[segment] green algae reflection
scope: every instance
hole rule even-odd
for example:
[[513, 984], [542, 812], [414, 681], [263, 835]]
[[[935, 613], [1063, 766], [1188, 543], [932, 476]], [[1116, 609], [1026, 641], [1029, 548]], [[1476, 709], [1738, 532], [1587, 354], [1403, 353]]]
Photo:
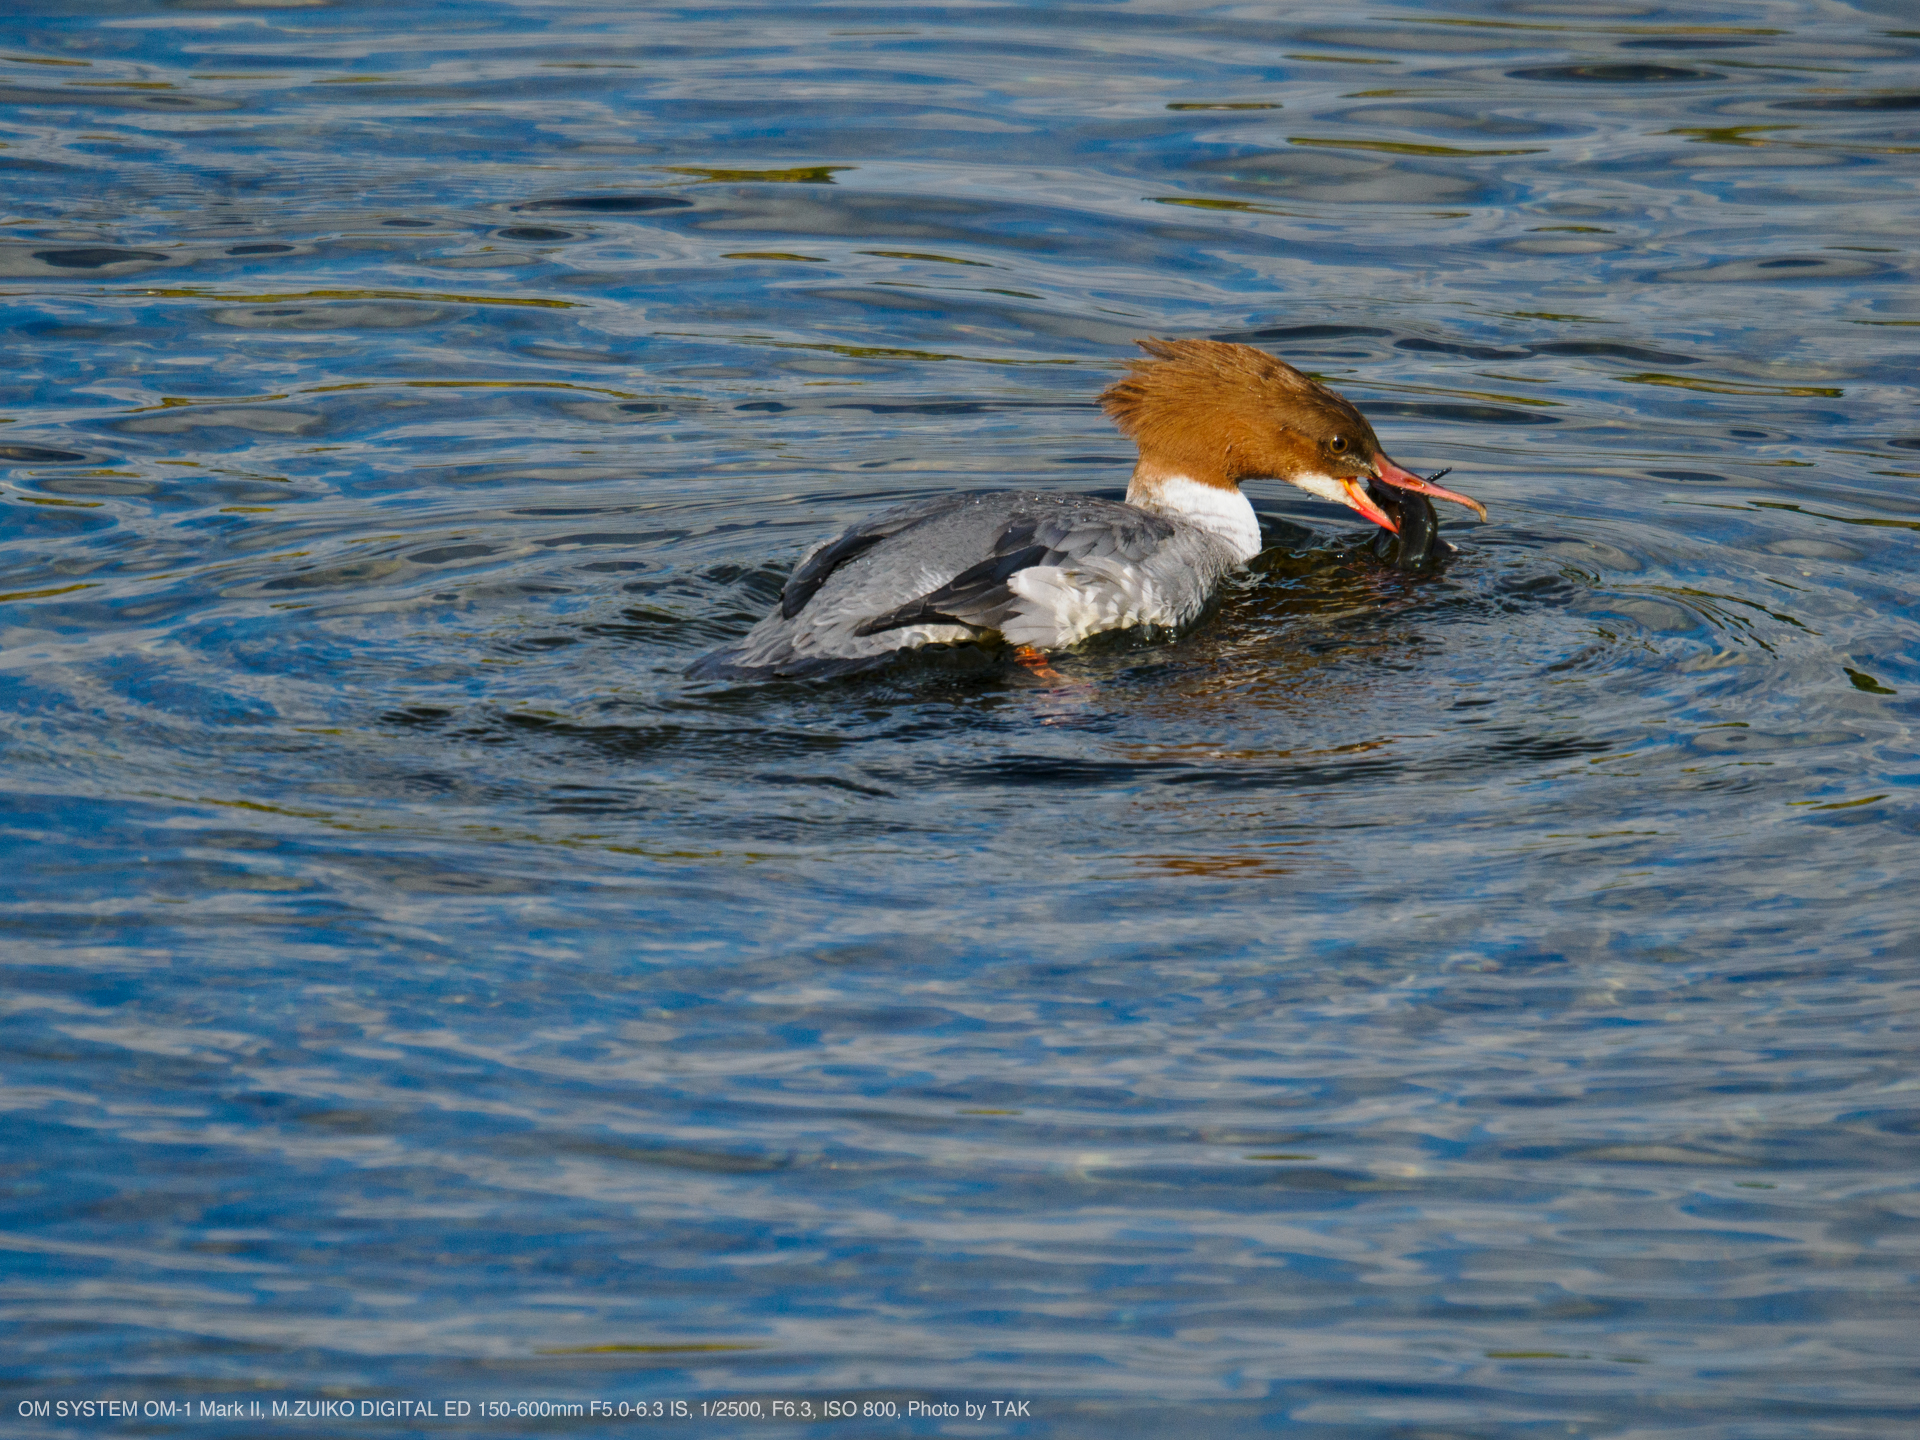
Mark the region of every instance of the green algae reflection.
[[1395, 155], [1459, 158], [1516, 156], [1546, 153], [1542, 148], [1469, 149], [1444, 146], [1387, 141], [1351, 140], [1311, 137], [1289, 137], [1289, 143], [1298, 146], [1366, 151]]
[[582, 302], [532, 297], [515, 297], [384, 289], [319, 289], [306, 291], [247, 294], [222, 293], [199, 287], [146, 288], [139, 293], [154, 297], [204, 299], [226, 303], [273, 304], [302, 300], [361, 299], [380, 299], [557, 309], [582, 308]]
[[864, 250], [856, 253], [879, 257], [905, 259], [984, 268], [994, 268], [986, 263], [927, 252], [917, 252], [890, 250]]
[[1737, 382], [1720, 382], [1651, 372], [1614, 377], [1623, 382], [1677, 388], [1709, 393], [1744, 396], [1785, 396], [1839, 398], [1844, 396], [1844, 390], [1836, 387], [1773, 385]]
[[686, 1343], [682, 1344], [614, 1344], [595, 1346], [543, 1349], [536, 1352], [541, 1355], [552, 1356], [611, 1354], [673, 1354], [750, 1351], [770, 1348], [764, 1344], [744, 1343]]
[[1152, 203], [1174, 205], [1198, 209], [1263, 214], [1281, 216], [1290, 216], [1300, 213], [1247, 201], [1223, 199], [1210, 197], [1180, 197], [1161, 196], [1148, 198]]
[[755, 170], [681, 166], [660, 167], [671, 173], [693, 176], [711, 182], [730, 182], [832, 184], [834, 173], [858, 168], [846, 165], [823, 165], [782, 169]]

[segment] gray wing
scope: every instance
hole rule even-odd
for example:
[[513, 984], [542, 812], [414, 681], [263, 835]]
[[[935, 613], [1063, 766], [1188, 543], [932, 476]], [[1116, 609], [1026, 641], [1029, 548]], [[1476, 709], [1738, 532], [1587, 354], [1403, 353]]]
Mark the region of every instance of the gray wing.
[[969, 497], [951, 494], [931, 502], [915, 502], [879, 513], [809, 552], [796, 567], [782, 591], [779, 608], [783, 618], [794, 619], [835, 572], [885, 540], [959, 508]]
[[687, 672], [696, 678], [840, 674], [863, 668], [905, 644], [919, 644], [928, 638], [955, 639], [1018, 622], [1023, 604], [1009, 583], [1028, 568], [1085, 561], [1103, 570], [1143, 563], [1176, 532], [1172, 523], [1125, 504], [1067, 492], [1003, 491], [951, 494], [886, 510], [817, 547], [802, 558], [773, 610], [740, 641], [701, 658]]
[[1038, 566], [1059, 566], [1106, 558], [1130, 565], [1142, 561], [1175, 533], [1172, 523], [1127, 505], [1081, 496], [1019, 492], [1015, 503], [987, 543], [986, 555], [942, 584], [858, 625], [853, 633], [861, 637], [921, 624], [949, 624], [988, 630], [1000, 628], [1021, 601], [1008, 582], [1021, 571]]

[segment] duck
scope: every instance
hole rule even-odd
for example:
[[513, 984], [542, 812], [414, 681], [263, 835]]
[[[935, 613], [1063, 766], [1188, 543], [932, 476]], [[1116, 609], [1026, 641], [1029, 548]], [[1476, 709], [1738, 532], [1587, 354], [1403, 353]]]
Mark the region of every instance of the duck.
[[784, 585], [777, 604], [743, 638], [695, 661], [688, 674], [711, 679], [822, 678], [865, 670], [909, 649], [999, 641], [1032, 661], [1103, 632], [1150, 626], [1177, 633], [1200, 617], [1222, 582], [1261, 551], [1260, 525], [1241, 485], [1255, 479], [1278, 480], [1353, 510], [1386, 533], [1398, 534], [1412, 502], [1432, 517], [1430, 497], [1462, 505], [1487, 518], [1483, 504], [1396, 466], [1357, 407], [1325, 384], [1256, 347], [1214, 339], [1137, 340], [1144, 354], [1098, 396], [1098, 405], [1139, 450], [1124, 502], [1075, 492], [1026, 489], [959, 492], [915, 500], [876, 514], [804, 553]]

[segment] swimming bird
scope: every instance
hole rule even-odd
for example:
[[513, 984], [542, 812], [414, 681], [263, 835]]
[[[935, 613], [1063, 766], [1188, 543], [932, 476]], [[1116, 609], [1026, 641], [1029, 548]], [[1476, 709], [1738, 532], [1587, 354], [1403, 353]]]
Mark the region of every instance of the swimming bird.
[[913, 502], [876, 514], [805, 554], [787, 581], [777, 606], [742, 639], [697, 661], [688, 674], [701, 678], [845, 675], [910, 647], [1000, 638], [1024, 652], [1063, 648], [1102, 631], [1149, 625], [1178, 629], [1199, 616], [1222, 579], [1259, 553], [1261, 531], [1240, 483], [1255, 478], [1277, 479], [1351, 508], [1389, 532], [1400, 528], [1368, 489], [1399, 512], [1399, 491], [1454, 501], [1486, 517], [1483, 505], [1395, 466], [1358, 409], [1338, 393], [1277, 358], [1250, 346], [1214, 340], [1139, 340], [1147, 355], [1099, 396], [1099, 405], [1140, 450], [1124, 503], [1071, 492], [1024, 490], [962, 492]]

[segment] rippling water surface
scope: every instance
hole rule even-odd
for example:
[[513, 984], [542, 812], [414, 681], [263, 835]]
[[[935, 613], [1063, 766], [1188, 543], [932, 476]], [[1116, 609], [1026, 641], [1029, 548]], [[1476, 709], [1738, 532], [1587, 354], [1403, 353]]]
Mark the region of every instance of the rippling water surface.
[[[4, 1414], [19, 1434], [136, 1424], [22, 1417], [36, 1399], [786, 1400], [899, 1406], [899, 1420], [684, 1422], [684, 1433], [1421, 1436], [1899, 1436], [1920, 1425], [1916, 869], [1920, 22], [1908, 0], [1443, 0], [1353, 5], [719, 5], [14, 0], [0, 26], [0, 662], [4, 662]], [[1118, 495], [1132, 454], [1091, 403], [1143, 334], [1247, 339], [1319, 373], [1365, 408], [1396, 458], [1483, 498], [1491, 521], [1444, 517], [1460, 553], [1438, 579], [1383, 571], [1351, 515], [1274, 484], [1255, 487], [1269, 548], [1184, 638], [1110, 637], [1059, 659], [1057, 680], [963, 651], [843, 683], [695, 684], [683, 669], [761, 614], [805, 546], [878, 507], [955, 488], [1037, 484]], [[473, 1417], [335, 1427], [443, 1435], [594, 1426]], [[907, 1419], [910, 1402], [1026, 1399], [1030, 1418]], [[230, 1420], [137, 1421], [138, 1428], [235, 1435]]]

